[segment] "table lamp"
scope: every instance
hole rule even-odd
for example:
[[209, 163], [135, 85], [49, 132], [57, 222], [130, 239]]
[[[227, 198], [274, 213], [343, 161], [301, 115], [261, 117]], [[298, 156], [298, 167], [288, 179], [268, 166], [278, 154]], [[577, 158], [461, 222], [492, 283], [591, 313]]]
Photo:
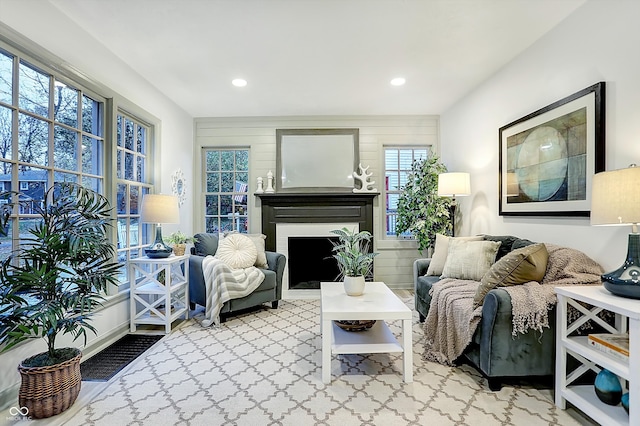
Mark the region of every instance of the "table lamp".
[[455, 214], [457, 206], [456, 196], [466, 196], [470, 195], [470, 177], [469, 173], [457, 172], [451, 172], [447, 173], [438, 174], [438, 196], [447, 197], [452, 197], [451, 209], [452, 227], [452, 236], [455, 236]]
[[640, 300], [640, 235], [637, 230], [640, 219], [640, 168], [633, 163], [629, 168], [603, 172], [594, 175], [591, 205], [591, 225], [631, 225], [632, 231], [628, 237], [628, 247], [626, 260], [620, 268], [602, 275], [603, 285], [610, 292], [616, 295]]
[[147, 194], [142, 198], [141, 213], [141, 220], [146, 223], [156, 223], [156, 235], [154, 243], [148, 248], [145, 249], [145, 254], [150, 258], [165, 258], [171, 255], [173, 249], [165, 244], [162, 237], [161, 223], [179, 223], [179, 219], [178, 200], [176, 196], [155, 194]]

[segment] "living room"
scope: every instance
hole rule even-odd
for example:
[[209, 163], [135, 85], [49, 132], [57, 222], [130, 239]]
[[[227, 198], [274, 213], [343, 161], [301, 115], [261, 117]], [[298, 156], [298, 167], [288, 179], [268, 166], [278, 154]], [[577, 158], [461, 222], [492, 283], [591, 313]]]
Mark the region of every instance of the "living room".
[[[443, 84], [441, 90], [457, 92], [455, 101], [439, 109], [421, 109], [413, 105], [396, 107], [395, 112], [382, 108], [366, 112], [345, 108], [328, 111], [310, 108], [304, 115], [292, 113], [254, 113], [253, 109], [197, 115], [191, 113], [136, 71], [66, 13], [64, 8], [75, 7], [91, 15], [91, 6], [76, 2], [0, 0], [1, 41], [25, 50], [34, 58], [53, 65], [60, 59], [60, 69], [72, 69], [99, 88], [105, 88], [103, 96], [114, 97], [120, 106], [134, 113], [139, 112], [155, 126], [158, 147], [154, 160], [157, 193], [171, 193], [171, 175], [179, 168], [185, 173], [186, 199], [180, 210], [180, 225], [164, 225], [165, 233], [180, 230], [189, 235], [203, 231], [202, 170], [201, 153], [203, 148], [214, 146], [249, 147], [251, 153], [249, 193], [254, 193], [256, 179], [276, 169], [276, 128], [360, 128], [360, 163], [369, 167], [382, 192], [383, 152], [385, 146], [432, 146], [450, 170], [471, 173], [471, 196], [459, 199], [459, 222], [455, 235], [513, 235], [579, 249], [600, 263], [606, 271], [617, 268], [626, 255], [627, 227], [593, 227], [586, 217], [507, 217], [498, 214], [499, 143], [497, 130], [515, 120], [600, 81], [606, 81], [606, 170], [622, 169], [640, 158], [640, 146], [633, 138], [640, 133], [636, 100], [640, 98], [640, 59], [633, 54], [640, 39], [635, 20], [640, 14], [640, 5], [632, 0], [560, 2], [566, 16], [515, 54], [506, 38], [500, 41], [513, 56], [502, 59], [503, 65], [479, 79], [477, 85], [459, 94], [454, 83]], [[397, 290], [413, 289], [412, 264], [421, 255], [410, 242], [384, 239], [384, 201], [379, 197], [374, 209], [375, 249], [381, 253], [373, 276]], [[128, 299], [118, 294], [96, 318], [97, 337], [91, 336], [88, 344], [94, 354], [129, 327]], [[0, 401], [5, 409], [13, 403], [18, 386], [15, 369], [20, 360], [35, 352], [38, 345], [29, 343], [0, 355]], [[253, 231], [259, 232], [260, 217], [259, 199], [250, 197], [253, 208], [248, 219]], [[189, 61], [180, 55], [180, 46], [167, 44], [167, 54], [176, 55], [176, 61]], [[224, 105], [227, 97], [210, 95], [206, 102]], [[301, 91], [299, 106], [315, 102]], [[416, 97], [437, 97], [437, 93], [416, 92]], [[388, 102], [384, 99], [369, 99], [371, 105]], [[547, 11], [557, 7], [550, 2], [542, 2]], [[453, 66], [449, 70], [452, 74], [467, 72]], [[404, 90], [410, 90], [412, 80], [408, 77]], [[347, 100], [350, 96], [343, 87], [341, 97]], [[266, 44], [264, 50], [275, 52], [276, 48]], [[117, 28], [121, 24], [114, 18], [110, 24]], [[203, 70], [203, 79], [211, 73]], [[414, 81], [421, 71], [414, 71]], [[254, 83], [248, 75], [249, 87]]]

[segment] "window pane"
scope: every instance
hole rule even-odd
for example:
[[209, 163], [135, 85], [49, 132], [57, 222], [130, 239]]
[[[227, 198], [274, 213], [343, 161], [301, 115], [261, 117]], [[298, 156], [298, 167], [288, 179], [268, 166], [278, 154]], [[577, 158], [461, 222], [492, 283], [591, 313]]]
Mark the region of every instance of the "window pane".
[[226, 171], [233, 170], [234, 168], [234, 152], [230, 150], [228, 151], [223, 151], [221, 157], [221, 170]]
[[136, 151], [140, 153], [145, 153], [145, 148], [146, 134], [146, 130], [143, 126], [138, 126], [138, 132], [136, 142]]
[[0, 261], [4, 261], [9, 255], [12, 251], [12, 240], [11, 238], [13, 226], [13, 221], [9, 221], [7, 226], [5, 230], [6, 232], [6, 236], [0, 236]]
[[139, 241], [139, 219], [137, 218], [131, 218], [130, 222], [129, 233], [129, 245], [132, 246], [137, 246], [144, 243], [144, 242]]
[[397, 189], [399, 189], [407, 184], [409, 175], [409, 172], [400, 172], [400, 180], [399, 185], [400, 183], [400, 188]]
[[225, 173], [221, 173], [221, 192], [233, 192], [235, 187], [234, 174], [233, 172], [223, 172]]
[[67, 182], [78, 183], [78, 175], [73, 174], [69, 173], [55, 172], [54, 177], [55, 182]]
[[219, 182], [220, 178], [220, 174], [218, 173], [207, 173], [207, 192], [219, 192], [220, 184]]
[[49, 76], [41, 73], [21, 62], [19, 68], [19, 107], [44, 117], [48, 117], [49, 93]]
[[24, 167], [19, 173], [18, 179], [21, 187], [26, 183], [26, 189], [20, 191], [26, 196], [28, 205], [42, 201], [46, 190], [50, 185], [47, 172], [46, 170], [39, 168]]
[[399, 161], [398, 156], [398, 150], [396, 149], [386, 149], [385, 152], [385, 161], [386, 169], [397, 169]]
[[2, 53], [0, 53], [0, 102], [4, 102], [8, 104], [12, 104], [12, 98], [13, 76], [12, 70], [13, 64], [13, 58]]
[[78, 91], [67, 86], [63, 83], [56, 80], [54, 84], [55, 89], [54, 104], [54, 119], [59, 122], [73, 127], [77, 127]]
[[124, 174], [124, 178], [128, 180], [133, 180], [134, 178], [134, 158], [133, 154], [129, 153], [125, 153], [125, 161]]
[[135, 186], [130, 186], [130, 199], [129, 201], [130, 207], [129, 207], [131, 215], [135, 215], [139, 214], [139, 192], [140, 188]]
[[118, 184], [117, 187], [117, 202], [116, 207], [117, 213], [118, 215], [127, 214], [126, 207], [126, 185], [122, 184]]
[[116, 176], [119, 180], [123, 178], [123, 167], [122, 158], [124, 154], [122, 150], [118, 150], [116, 154], [116, 163], [117, 161], [116, 168]]
[[386, 173], [387, 185], [387, 189], [390, 190], [398, 190], [399, 188], [399, 180], [397, 172], [388, 172]]
[[208, 151], [206, 154], [206, 170], [209, 171], [218, 171], [220, 170], [220, 166], [219, 151]]
[[123, 146], [123, 134], [122, 130], [123, 118], [121, 115], [118, 115], [117, 118], [116, 140], [118, 148]]
[[388, 203], [388, 209], [391, 210], [396, 210], [397, 208], [399, 196], [399, 194], [389, 194], [387, 195]]
[[83, 176], [82, 181], [82, 185], [93, 190], [94, 191], [100, 193], [102, 193], [103, 189], [103, 183], [102, 179], [95, 178]]
[[97, 136], [102, 136], [102, 127], [100, 103], [83, 94], [82, 103], [82, 129], [87, 132]]
[[206, 221], [206, 232], [209, 233], [219, 233], [220, 231], [218, 224], [218, 219], [219, 218], [216, 217], [212, 218], [207, 218]]
[[103, 146], [103, 141], [94, 138], [83, 136], [82, 153], [82, 171], [85, 173], [103, 176], [102, 170]]
[[410, 169], [413, 162], [413, 154], [412, 150], [406, 149], [404, 150], [400, 150], [399, 157], [400, 165], [400, 169], [403, 170], [408, 170]]
[[136, 156], [136, 161], [137, 165], [136, 170], [136, 181], [139, 182], [144, 182], [144, 171], [145, 161], [144, 157]]
[[131, 120], [125, 119], [125, 123], [124, 144], [125, 148], [129, 150], [133, 150], [134, 138], [134, 124]]
[[234, 226], [234, 222], [231, 218], [227, 217], [221, 217], [220, 220], [220, 232], [223, 232], [232, 231]]
[[[120, 217], [117, 221], [117, 233], [118, 249], [123, 248], [127, 246], [126, 219]], [[123, 253], [121, 252], [120, 251], [119, 256]]]
[[61, 126], [55, 126], [54, 131], [55, 132], [54, 139], [54, 165], [59, 168], [69, 170], [77, 170], [77, 161], [78, 157], [77, 148], [77, 133]]
[[248, 171], [249, 169], [248, 158], [248, 151], [246, 150], [239, 150], [237, 151], [236, 152], [236, 170], [239, 171]]
[[0, 106], [0, 157], [7, 159], [12, 159], [12, 115], [11, 111], [7, 108]]
[[236, 174], [236, 180], [244, 184], [246, 184], [245, 185], [242, 190], [238, 190], [238, 192], [248, 192], [248, 173], [246, 172], [241, 172]]
[[219, 197], [216, 195], [208, 195], [205, 197], [206, 203], [206, 207], [205, 214], [208, 215], [217, 215], [219, 211], [218, 206]]
[[47, 165], [48, 137], [48, 126], [46, 122], [42, 120], [24, 114], [20, 114], [19, 119], [19, 157], [21, 161], [39, 165]]
[[220, 197], [220, 214], [223, 216], [232, 213], [232, 196], [228, 195], [223, 195], [221, 196]]

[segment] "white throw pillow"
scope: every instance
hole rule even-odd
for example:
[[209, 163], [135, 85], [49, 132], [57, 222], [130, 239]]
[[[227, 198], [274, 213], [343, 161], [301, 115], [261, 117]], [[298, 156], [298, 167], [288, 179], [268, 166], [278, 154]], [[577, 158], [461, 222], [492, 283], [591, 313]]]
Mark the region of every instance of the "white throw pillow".
[[496, 255], [501, 243], [492, 241], [467, 241], [453, 240], [449, 242], [449, 248], [446, 262], [441, 277], [480, 281], [493, 264], [495, 260]]
[[231, 269], [242, 269], [250, 267], [254, 265], [258, 255], [256, 246], [250, 238], [242, 234], [231, 234], [220, 241], [218, 247], [215, 257], [227, 264]]
[[436, 234], [436, 240], [435, 247], [426, 275], [441, 276], [448, 256], [449, 243], [451, 240], [468, 241], [479, 241], [483, 240], [483, 236], [457, 237], [451, 237], [441, 234]]
[[[259, 268], [268, 268], [268, 264], [266, 256], [265, 247], [265, 243], [266, 235], [262, 234], [241, 234], [251, 239], [255, 245], [257, 250], [257, 257], [256, 261], [254, 265]], [[237, 231], [228, 231], [221, 235], [221, 239], [227, 238], [231, 235], [239, 234]]]

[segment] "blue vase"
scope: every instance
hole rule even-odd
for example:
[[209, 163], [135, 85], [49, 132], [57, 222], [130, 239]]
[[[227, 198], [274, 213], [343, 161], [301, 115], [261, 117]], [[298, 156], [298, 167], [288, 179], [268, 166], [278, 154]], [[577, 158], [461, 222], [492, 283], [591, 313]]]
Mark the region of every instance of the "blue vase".
[[629, 413], [629, 394], [628, 392], [623, 395], [622, 394], [621, 403], [626, 412]]
[[622, 387], [617, 376], [608, 370], [602, 369], [595, 378], [594, 386], [597, 397], [603, 402], [609, 405], [617, 405], [621, 402], [622, 394]]

